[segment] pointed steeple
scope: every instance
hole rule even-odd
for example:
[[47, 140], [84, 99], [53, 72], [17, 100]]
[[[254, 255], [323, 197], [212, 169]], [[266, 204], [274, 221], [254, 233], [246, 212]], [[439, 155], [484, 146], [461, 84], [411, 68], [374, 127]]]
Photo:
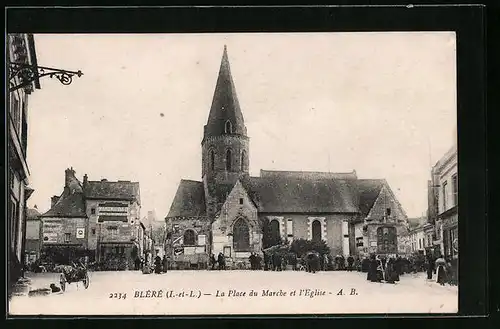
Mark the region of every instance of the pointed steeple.
[[236, 92], [236, 89], [232, 78], [226, 45], [225, 45], [222, 57], [217, 81], [210, 112], [204, 132], [204, 138], [228, 134], [246, 136], [246, 129]]

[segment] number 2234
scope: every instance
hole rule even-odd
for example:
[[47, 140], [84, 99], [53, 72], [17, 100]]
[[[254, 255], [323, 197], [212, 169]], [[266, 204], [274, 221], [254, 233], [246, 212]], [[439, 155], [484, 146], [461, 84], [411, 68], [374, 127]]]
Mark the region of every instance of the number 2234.
[[127, 295], [126, 293], [110, 293], [109, 296], [110, 299], [126, 299]]

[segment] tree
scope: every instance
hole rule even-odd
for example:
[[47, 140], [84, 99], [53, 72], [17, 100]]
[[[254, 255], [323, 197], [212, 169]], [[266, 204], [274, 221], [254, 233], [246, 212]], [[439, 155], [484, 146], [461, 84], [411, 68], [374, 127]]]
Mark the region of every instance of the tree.
[[263, 249], [266, 249], [273, 246], [278, 245], [283, 243], [283, 242], [282, 238], [278, 235], [274, 235], [271, 228], [271, 224], [269, 219], [268, 218], [264, 218], [262, 222], [262, 235], [263, 233], [262, 241], [262, 245]]
[[328, 254], [330, 253], [330, 249], [327, 245], [325, 241], [321, 240], [322, 241], [315, 241], [303, 239], [296, 239], [291, 243], [290, 247], [290, 251], [294, 252], [299, 258], [305, 255], [307, 252], [314, 251], [318, 252], [321, 255]]

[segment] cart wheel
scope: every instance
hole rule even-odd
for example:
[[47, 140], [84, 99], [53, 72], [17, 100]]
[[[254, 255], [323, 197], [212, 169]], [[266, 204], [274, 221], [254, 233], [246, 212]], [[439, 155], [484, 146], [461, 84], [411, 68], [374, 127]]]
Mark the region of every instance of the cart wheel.
[[88, 273], [85, 273], [85, 276], [83, 280], [84, 288], [87, 289], [88, 289], [90, 281], [89, 278]]
[[60, 278], [60, 284], [62, 292], [66, 291], [65, 290], [66, 284], [66, 278], [64, 274], [65, 273], [61, 273]]

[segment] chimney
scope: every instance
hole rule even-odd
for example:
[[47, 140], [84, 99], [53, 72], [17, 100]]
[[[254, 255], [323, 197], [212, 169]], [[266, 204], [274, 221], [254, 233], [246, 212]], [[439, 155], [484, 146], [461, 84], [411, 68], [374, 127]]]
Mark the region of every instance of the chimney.
[[51, 199], [51, 207], [55, 207], [54, 206], [57, 202], [59, 200], [59, 196], [52, 196]]
[[69, 187], [72, 179], [76, 179], [75, 176], [75, 172], [72, 167], [65, 170], [65, 187]]
[[86, 173], [83, 177], [83, 187], [85, 188], [87, 186], [88, 182], [88, 176]]

